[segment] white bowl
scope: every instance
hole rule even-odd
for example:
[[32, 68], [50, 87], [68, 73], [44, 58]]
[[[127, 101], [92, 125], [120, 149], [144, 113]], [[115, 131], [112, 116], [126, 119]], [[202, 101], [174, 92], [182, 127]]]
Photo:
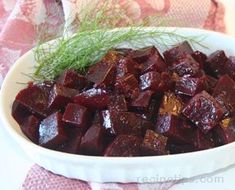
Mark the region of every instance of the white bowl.
[[[32, 160], [39, 165], [57, 174], [60, 174], [66, 177], [98, 182], [140, 182], [138, 183], [149, 182], [166, 181], [174, 179], [188, 178], [202, 174], [206, 174], [225, 167], [235, 163], [235, 143], [231, 143], [220, 147], [202, 151], [173, 155], [156, 156], [146, 157], [104, 157], [75, 155], [51, 150], [38, 146], [27, 139], [20, 129], [18, 125], [11, 115], [11, 109], [12, 103], [16, 95], [24, 86], [16, 83], [19, 82], [28, 82], [29, 78], [21, 73], [32, 73], [35, 62], [33, 52], [29, 51], [16, 62], [7, 75], [3, 83], [0, 98], [0, 116], [6, 129], [19, 144], [19, 145]], [[219, 33], [196, 29], [188, 28], [178, 28], [177, 32], [185, 36], [200, 35], [207, 35], [207, 38], [202, 42], [210, 49], [205, 49], [197, 45], [197, 49], [209, 54], [218, 49], [223, 49], [229, 55], [235, 55], [235, 39], [231, 37]], [[164, 30], [173, 30], [176, 28], [169, 28]]]

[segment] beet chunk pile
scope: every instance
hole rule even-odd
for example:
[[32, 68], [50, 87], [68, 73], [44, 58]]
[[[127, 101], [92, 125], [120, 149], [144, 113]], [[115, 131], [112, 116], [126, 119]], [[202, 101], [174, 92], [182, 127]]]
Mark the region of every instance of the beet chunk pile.
[[51, 149], [76, 154], [106, 156], [149, 156], [182, 153], [212, 148], [235, 141], [235, 57], [227, 57], [223, 50], [219, 50], [208, 56], [199, 51], [194, 51], [186, 41], [166, 51], [162, 54], [153, 46], [136, 50], [130, 49], [114, 49], [109, 51], [102, 60], [88, 68], [84, 75], [72, 70], [66, 70], [52, 82], [32, 83], [18, 93], [12, 106], [12, 115], [20, 126], [22, 131], [30, 140], [39, 145]]

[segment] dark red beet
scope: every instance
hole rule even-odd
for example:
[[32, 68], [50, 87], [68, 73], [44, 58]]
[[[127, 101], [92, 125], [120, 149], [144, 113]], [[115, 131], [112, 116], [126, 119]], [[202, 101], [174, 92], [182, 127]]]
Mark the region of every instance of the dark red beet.
[[235, 91], [235, 82], [227, 75], [221, 76], [217, 83], [214, 89], [213, 95], [215, 98], [222, 106], [226, 111], [225, 115], [229, 115], [230, 113], [234, 113], [235, 111], [235, 97], [234, 99]]
[[102, 127], [98, 125], [92, 125], [87, 131], [83, 137], [82, 137], [80, 146], [80, 150], [79, 152], [86, 155], [101, 155], [104, 148], [104, 141], [103, 136], [104, 138], [104, 131]]
[[166, 154], [166, 149], [167, 137], [164, 136], [160, 134], [158, 134], [151, 130], [147, 130], [143, 141], [141, 145], [141, 155], [147, 156], [156, 155], [162, 155]]
[[66, 107], [63, 116], [62, 120], [68, 124], [70, 124], [74, 126], [75, 127], [82, 128], [80, 129], [85, 129], [87, 126], [89, 118], [89, 114], [87, 108], [83, 106], [77, 104], [71, 103], [69, 103]]
[[207, 90], [206, 91], [210, 93], [211, 94], [212, 94], [216, 85], [218, 80], [215, 78], [208, 75], [205, 75], [206, 84], [206, 88]]
[[137, 76], [138, 72], [138, 67], [137, 63], [136, 63], [131, 59], [128, 57], [123, 57], [121, 58], [120, 58], [116, 66], [116, 78], [119, 79], [120, 77], [124, 77], [125, 75], [132, 74], [135, 76]]
[[194, 96], [190, 101], [184, 108], [182, 112], [186, 117], [190, 120], [202, 130], [202, 132], [206, 133], [209, 131], [218, 124], [218, 123], [222, 118], [224, 114], [224, 110], [216, 100], [205, 91], [202, 91], [202, 92]]
[[160, 107], [159, 112], [161, 114], [166, 114], [164, 113], [172, 114], [177, 116], [181, 114], [182, 109], [184, 105], [181, 99], [173, 94], [174, 93], [168, 92], [164, 94]]
[[67, 135], [64, 129], [64, 126], [62, 120], [62, 114], [58, 112], [57, 112], [53, 114], [44, 119], [40, 124], [39, 129], [39, 145], [49, 148], [55, 149], [59, 145], [63, 143], [67, 140]]
[[195, 147], [191, 144], [186, 143], [178, 141], [177, 141], [173, 139], [168, 138], [166, 148], [169, 152], [171, 154], [185, 153], [195, 151]]
[[172, 67], [171, 68], [172, 71], [178, 74], [178, 76], [182, 77], [183, 76], [194, 76], [198, 73], [200, 68], [200, 64], [191, 57], [193, 56], [188, 55], [186, 56], [175, 62], [174, 62]]
[[114, 140], [107, 148], [104, 154], [104, 156], [118, 156], [129, 157], [136, 156], [140, 155], [140, 146], [142, 142], [142, 138], [136, 136], [130, 135], [118, 135]]
[[19, 101], [14, 100], [12, 107], [12, 115], [13, 117], [19, 125], [21, 125], [27, 117], [31, 115], [31, 114], [23, 105], [18, 102]]
[[134, 75], [132, 74], [128, 74], [130, 75], [127, 75], [118, 79], [116, 82], [115, 87], [118, 92], [122, 93], [128, 98], [132, 98], [136, 96], [136, 95], [139, 91], [138, 86], [138, 82]]
[[86, 86], [87, 82], [87, 80], [84, 76], [77, 73], [76, 71], [72, 70], [67, 70], [65, 71], [61, 74], [57, 80], [57, 84], [58, 83], [64, 86], [69, 88], [81, 90], [82, 89]]
[[92, 108], [103, 108], [107, 106], [109, 101], [109, 96], [106, 90], [105, 90], [98, 88], [92, 88], [90, 89], [85, 91], [77, 95], [73, 98], [74, 102], [81, 105]]
[[39, 136], [39, 126], [40, 120], [36, 117], [32, 115], [30, 116], [26, 119], [25, 120], [21, 125], [22, 126], [20, 126], [23, 133], [33, 142], [37, 144], [38, 144]]
[[115, 79], [115, 75], [116, 69], [114, 64], [110, 64], [102, 61], [95, 64], [90, 67], [89, 67], [88, 71], [86, 75], [86, 78], [90, 81], [94, 82], [95, 83], [95, 87], [106, 87], [113, 86], [114, 84]]
[[168, 50], [167, 50], [163, 53], [166, 63], [171, 65], [171, 64], [177, 60], [181, 59], [182, 58], [186, 55], [188, 54], [192, 54], [193, 52], [193, 51], [188, 42], [187, 41], [183, 41], [185, 42], [179, 44], [172, 48]]
[[196, 150], [202, 150], [209, 149], [214, 147], [214, 145], [212, 141], [210, 139], [206, 138], [205, 134], [203, 133], [198, 129], [194, 131], [193, 142], [193, 144]]
[[186, 77], [181, 77], [176, 83], [175, 88], [175, 92], [176, 94], [180, 94], [189, 96], [193, 96], [198, 93], [202, 91], [203, 90], [205, 90], [206, 86], [206, 81], [205, 77], [198, 78]]
[[194, 53], [190, 55], [200, 64], [200, 69], [203, 69], [204, 67], [205, 62], [207, 58], [207, 56], [203, 53], [199, 51], [194, 51], [196, 52], [192, 52]]
[[64, 107], [70, 102], [71, 102], [73, 97], [77, 94], [78, 94], [78, 92], [77, 90], [65, 87], [59, 84], [55, 84], [53, 88], [50, 93], [49, 100], [48, 99], [49, 108], [52, 110], [56, 110], [60, 109]]
[[36, 85], [32, 85], [20, 91], [17, 95], [15, 99], [18, 103], [22, 104], [25, 108], [33, 114], [35, 114], [41, 117], [46, 117], [48, 114], [48, 95], [43, 89]]
[[115, 95], [110, 96], [109, 100], [108, 109], [111, 111], [119, 112], [122, 111], [128, 111], [127, 104], [126, 100], [124, 95], [119, 95], [115, 94]]
[[131, 102], [131, 108], [136, 111], [140, 111], [140, 112], [142, 111], [147, 112], [152, 98], [153, 92], [149, 90], [146, 91], [138, 93], [140, 94]]
[[189, 131], [183, 130], [181, 127], [180, 129], [180, 125], [182, 125], [182, 120], [180, 120], [180, 118], [174, 115], [169, 114], [165, 114], [163, 115], [159, 114], [155, 128], [156, 131], [161, 134], [170, 138], [181, 141], [186, 143], [190, 143], [191, 141], [191, 137]]

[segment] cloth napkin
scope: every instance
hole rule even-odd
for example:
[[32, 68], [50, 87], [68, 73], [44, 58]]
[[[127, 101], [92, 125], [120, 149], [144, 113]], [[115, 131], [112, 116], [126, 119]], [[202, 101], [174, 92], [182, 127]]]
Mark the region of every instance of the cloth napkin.
[[[72, 26], [79, 26], [83, 18], [81, 11], [87, 5], [95, 3], [96, 0], [8, 0], [0, 0], [0, 86], [11, 65], [23, 54], [34, 46], [39, 41], [52, 39], [62, 34], [64, 30]], [[215, 0], [205, 0], [201, 1], [195, 0], [131, 0], [127, 1], [123, 0], [116, 0], [115, 11], [120, 11], [123, 6], [126, 11], [122, 13], [123, 20], [129, 23], [140, 22], [147, 16], [157, 14], [168, 20], [167, 24], [170, 26], [181, 26], [203, 28], [222, 32], [226, 32], [226, 26], [224, 20], [224, 9], [223, 5]], [[174, 181], [166, 183], [144, 184], [124, 184], [110, 183], [102, 184], [71, 179], [56, 175], [36, 165], [30, 169], [22, 187], [23, 190], [45, 190], [90, 189], [101, 189], [106, 190], [110, 189], [127, 190], [149, 189], [162, 190], [167, 190], [179, 181]], [[155, 25], [156, 23], [150, 20], [149, 25]], [[44, 31], [42, 34], [37, 31]]]

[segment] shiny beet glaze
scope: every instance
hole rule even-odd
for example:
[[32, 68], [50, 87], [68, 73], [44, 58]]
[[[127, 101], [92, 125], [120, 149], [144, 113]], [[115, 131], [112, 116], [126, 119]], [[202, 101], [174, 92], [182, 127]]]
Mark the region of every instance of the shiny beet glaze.
[[85, 71], [79, 72], [70, 69], [65, 71], [52, 82], [31, 83], [17, 94], [12, 106], [12, 115], [20, 127], [25, 136], [38, 145], [51, 149], [68, 153], [101, 156], [154, 156], [189, 152], [208, 149], [235, 141], [235, 98], [235, 57], [226, 55], [223, 50], [219, 50], [208, 56], [199, 51], [195, 51], [190, 47], [189, 43], [185, 41], [163, 52], [152, 46], [139, 49], [112, 49], [99, 61], [91, 66]]

